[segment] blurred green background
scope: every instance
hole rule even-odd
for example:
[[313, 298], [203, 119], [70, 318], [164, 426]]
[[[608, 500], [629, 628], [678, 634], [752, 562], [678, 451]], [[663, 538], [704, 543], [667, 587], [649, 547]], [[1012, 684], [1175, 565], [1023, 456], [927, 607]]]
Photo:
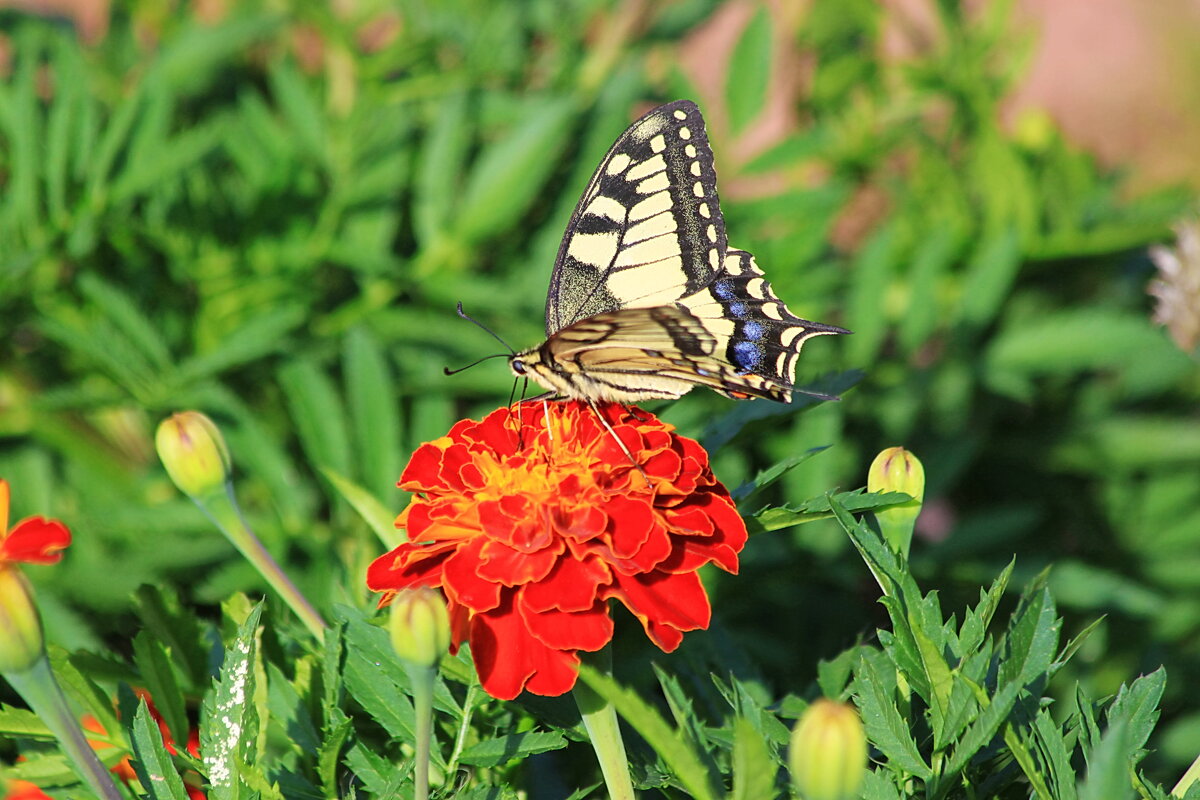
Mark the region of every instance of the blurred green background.
[[[372, 605], [361, 576], [382, 547], [319, 471], [325, 466], [360, 483], [398, 513], [405, 501], [394, 482], [415, 445], [505, 402], [512, 380], [495, 361], [448, 379], [440, 371], [498, 350], [487, 335], [453, 315], [456, 301], [519, 348], [541, 340], [546, 283], [567, 218], [597, 161], [630, 121], [655, 104], [684, 96], [698, 101], [708, 120], [730, 241], [751, 252], [797, 315], [849, 327], [855, 335], [810, 343], [799, 368], [802, 383], [863, 376], [837, 403], [771, 407], [712, 453], [717, 476], [733, 487], [782, 458], [830, 446], [788, 474], [767, 500], [795, 504], [833, 488], [859, 487], [877, 450], [901, 443], [921, 456], [930, 482], [911, 560], [921, 582], [958, 608], [1013, 557], [1026, 579], [1052, 563], [1051, 583], [1072, 635], [1101, 614], [1107, 617], [1070, 667], [1097, 697], [1164, 662], [1171, 676], [1150, 771], [1176, 772], [1200, 750], [1200, 563], [1200, 374], [1187, 314], [1200, 315], [1200, 289], [1184, 290], [1168, 330], [1153, 320], [1151, 244], [1172, 242], [1172, 224], [1195, 209], [1195, 161], [1121, 150], [1092, 125], [1065, 133], [1072, 111], [1049, 103], [1028, 77], [1067, 44], [1037, 38], [1012, 4], [819, 0], [801, 4], [576, 0], [182, 4], [52, 3], [56, 16], [0, 8], [0, 474], [13, 484], [14, 513], [61, 516], [76, 534], [63, 566], [33, 570], [53, 642], [103, 652], [127, 649], [136, 587], [156, 583], [205, 615], [233, 590], [262, 590], [256, 576], [169, 483], [152, 452], [153, 426], [172, 410], [200, 408], [222, 424], [235, 455], [239, 494], [259, 533], [317, 604]], [[819, 657], [833, 655], [881, 622], [870, 578], [833, 524], [815, 523], [752, 537], [740, 577], [712, 576], [717, 635], [696, 646], [729, 647], [729, 663], [781, 690], [807, 685]], [[745, 407], [700, 390], [654, 411], [701, 441]], [[1159, 55], [1172, 61], [1167, 86], [1200, 86], [1196, 28], [1177, 25]], [[1183, 264], [1200, 286], [1200, 258]]]

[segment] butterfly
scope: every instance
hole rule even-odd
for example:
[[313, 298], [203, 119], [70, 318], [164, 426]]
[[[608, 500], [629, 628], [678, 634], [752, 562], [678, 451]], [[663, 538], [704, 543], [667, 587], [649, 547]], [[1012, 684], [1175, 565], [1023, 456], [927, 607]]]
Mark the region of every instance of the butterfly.
[[679, 100], [657, 107], [636, 121], [619, 137], [598, 166], [571, 217], [554, 264], [546, 305], [546, 341], [507, 358], [512, 373], [535, 380], [554, 396], [585, 401], [624, 403], [677, 398], [702, 385], [734, 399], [761, 398], [791, 402], [797, 359], [804, 342], [813, 336], [850, 333], [846, 329], [797, 318], [776, 296], [750, 253], [729, 246], [718, 198], [713, 155], [699, 108], [691, 101]]

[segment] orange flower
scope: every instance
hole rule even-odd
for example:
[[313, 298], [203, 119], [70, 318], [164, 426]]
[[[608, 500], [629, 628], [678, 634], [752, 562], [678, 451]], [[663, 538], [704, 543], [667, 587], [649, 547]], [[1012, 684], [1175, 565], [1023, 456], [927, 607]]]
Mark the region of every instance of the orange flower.
[[5, 788], [4, 800], [51, 800], [53, 799], [34, 784], [28, 781], [18, 779], [9, 781]]
[[480, 422], [462, 420], [445, 436], [419, 447], [398, 482], [401, 488], [419, 493], [396, 521], [411, 540], [373, 562], [367, 574], [368, 587], [385, 593], [381, 605], [403, 588], [440, 585], [447, 599], [455, 645], [468, 640], [482, 686], [496, 698], [513, 699], [524, 689], [540, 695], [559, 695], [574, 687], [579, 651], [598, 651], [611, 640], [613, 625], [607, 601], [620, 600], [642, 623], [650, 639], [666, 653], [677, 648], [685, 631], [706, 628], [712, 612], [697, 570], [708, 562], [734, 573], [748, 533], [726, 490], [713, 476], [704, 450], [694, 441], [674, 434], [672, 427], [645, 413], [611, 403], [599, 410], [641, 469], [643, 477], [587, 404], [570, 401], [500, 408]]

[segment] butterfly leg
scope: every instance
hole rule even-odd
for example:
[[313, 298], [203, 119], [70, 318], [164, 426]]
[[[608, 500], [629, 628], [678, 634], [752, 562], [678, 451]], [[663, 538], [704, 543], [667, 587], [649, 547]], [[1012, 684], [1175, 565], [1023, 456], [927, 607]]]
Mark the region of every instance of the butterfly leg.
[[652, 485], [649, 478], [639, 463], [635, 459], [624, 443], [617, 435], [611, 426], [601, 413], [595, 401], [589, 399], [588, 402], [597, 418], [632, 464], [642, 476], [648, 486]]

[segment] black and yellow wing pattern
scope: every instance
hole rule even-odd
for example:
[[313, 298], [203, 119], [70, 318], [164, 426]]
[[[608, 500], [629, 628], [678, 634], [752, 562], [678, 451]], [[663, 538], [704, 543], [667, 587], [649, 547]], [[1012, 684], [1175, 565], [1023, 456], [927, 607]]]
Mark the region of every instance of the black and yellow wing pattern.
[[735, 398], [764, 397], [787, 402], [791, 399], [796, 363], [803, 342], [813, 336], [848, 332], [841, 328], [794, 317], [776, 296], [749, 253], [729, 247], [717, 193], [713, 156], [699, 109], [690, 101], [680, 100], [656, 108], [635, 122], [619, 137], [599, 165], [575, 209], [558, 252], [546, 304], [546, 342], [509, 359], [514, 374], [530, 377], [557, 395], [591, 401], [635, 402], [648, 399], [679, 397], [698, 384]]

